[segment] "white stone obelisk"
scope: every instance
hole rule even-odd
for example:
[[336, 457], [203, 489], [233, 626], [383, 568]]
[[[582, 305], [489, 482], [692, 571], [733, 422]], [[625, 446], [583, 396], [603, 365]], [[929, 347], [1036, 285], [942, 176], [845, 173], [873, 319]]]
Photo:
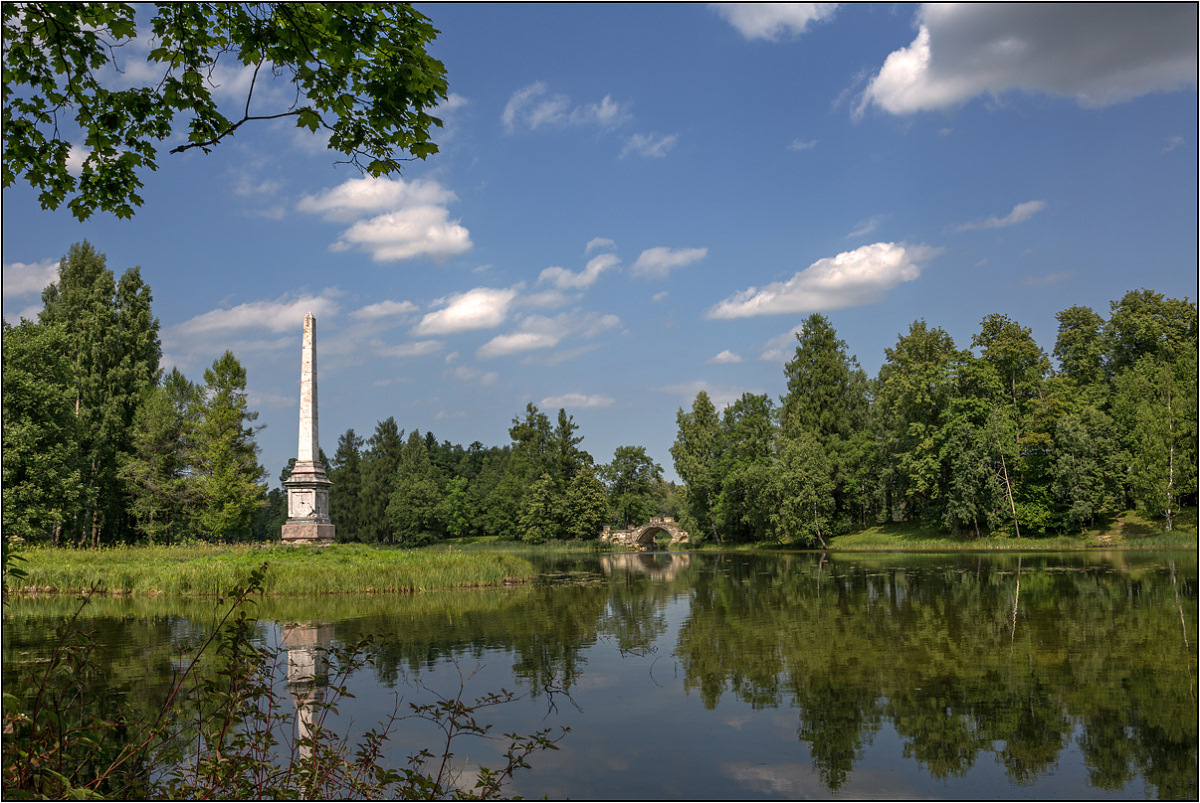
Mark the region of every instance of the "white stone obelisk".
[[334, 540], [335, 528], [329, 517], [329, 488], [331, 484], [320, 461], [318, 429], [316, 332], [314, 315], [310, 312], [305, 315], [302, 349], [301, 389], [299, 419], [299, 438], [297, 459], [290, 477], [283, 483], [288, 491], [288, 519], [282, 527], [282, 541], [292, 543], [330, 543]]

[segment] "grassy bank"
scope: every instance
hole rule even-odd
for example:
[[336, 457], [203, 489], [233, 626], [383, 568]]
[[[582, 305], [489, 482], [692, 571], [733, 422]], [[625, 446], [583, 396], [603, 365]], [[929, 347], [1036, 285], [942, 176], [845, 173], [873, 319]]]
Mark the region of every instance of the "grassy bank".
[[95, 586], [100, 592], [142, 595], [218, 596], [244, 583], [252, 570], [267, 562], [264, 593], [276, 595], [327, 593], [408, 593], [428, 590], [502, 585], [505, 581], [526, 581], [537, 574], [532, 563], [519, 555], [495, 551], [465, 552], [460, 550], [418, 551], [374, 548], [362, 545], [338, 544], [323, 548], [274, 545], [263, 546], [125, 547], [94, 550], [81, 550], [34, 547], [22, 550], [24, 578], [9, 578], [9, 589], [18, 593], [75, 593]]
[[900, 551], [995, 550], [1047, 550], [1054, 551], [1103, 548], [1195, 548], [1197, 544], [1197, 512], [1195, 508], [1185, 510], [1176, 518], [1172, 531], [1165, 531], [1163, 523], [1146, 517], [1135, 511], [1126, 512], [1101, 522], [1098, 526], [1077, 535], [1044, 537], [984, 537], [976, 539], [969, 533], [955, 534], [933, 532], [911, 523], [891, 523], [836, 537], [830, 543], [830, 549], [844, 551], [889, 550]]

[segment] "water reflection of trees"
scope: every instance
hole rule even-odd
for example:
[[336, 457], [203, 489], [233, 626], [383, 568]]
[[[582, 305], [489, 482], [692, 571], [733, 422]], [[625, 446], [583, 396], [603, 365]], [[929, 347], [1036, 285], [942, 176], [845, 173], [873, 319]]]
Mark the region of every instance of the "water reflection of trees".
[[[634, 556], [635, 561], [581, 561], [564, 569], [556, 582], [504, 589], [397, 597], [326, 597], [319, 601], [267, 597], [259, 603], [260, 617], [284, 623], [319, 619], [333, 623], [321, 639], [349, 645], [369, 636], [378, 644], [374, 671], [387, 686], [435, 668], [447, 659], [489, 661], [506, 655], [520, 684], [533, 696], [548, 688], [571, 689], [585, 671], [589, 648], [608, 641], [625, 653], [674, 648], [686, 689], [714, 709], [727, 694], [758, 709], [796, 708], [796, 738], [806, 746], [821, 780], [831, 791], [841, 788], [880, 729], [889, 724], [902, 740], [904, 755], [938, 779], [963, 776], [990, 753], [1016, 785], [1028, 783], [1049, 771], [1072, 743], [1077, 745], [1095, 789], [1120, 790], [1139, 774], [1165, 798], [1196, 798], [1197, 582], [1194, 556], [1185, 573], [1172, 573], [1155, 557], [1083, 555], [1065, 567], [1056, 556], [909, 556], [701, 555], [682, 563], [671, 556]], [[169, 616], [159, 602], [97, 600], [92, 605], [106, 632], [96, 643], [97, 662], [107, 668], [102, 692], [149, 709], [157, 705], [172, 679], [179, 639], [211, 617], [212, 603], [174, 603]], [[45, 606], [16, 600], [5, 610], [4, 677], [36, 656], [38, 639], [76, 603]], [[687, 611], [674, 645], [663, 643], [671, 601]]]
[[883, 721], [889, 721], [904, 742], [904, 753], [937, 778], [965, 775], [983, 751], [992, 751], [1014, 784], [1027, 784], [1049, 770], [1074, 737], [1096, 787], [1119, 790], [1137, 771], [1165, 797], [1196, 797], [1196, 590], [1194, 577], [1184, 586], [1164, 572], [1094, 563], [1067, 570], [1045, 565], [1045, 559], [965, 556], [953, 561], [898, 568], [878, 559], [733, 561], [725, 571], [699, 573], [690, 616], [681, 629], [677, 648], [686, 682], [711, 709], [727, 693], [757, 708], [793, 705], [799, 709], [798, 739], [806, 743], [821, 779], [831, 790], [839, 788]]

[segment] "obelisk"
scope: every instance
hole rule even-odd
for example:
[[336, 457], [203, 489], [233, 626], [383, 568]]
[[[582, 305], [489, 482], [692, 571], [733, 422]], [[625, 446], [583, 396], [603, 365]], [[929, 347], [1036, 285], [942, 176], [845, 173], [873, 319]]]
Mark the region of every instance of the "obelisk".
[[331, 484], [320, 461], [318, 430], [316, 333], [314, 315], [310, 312], [305, 315], [302, 349], [301, 389], [299, 419], [299, 439], [297, 459], [290, 477], [283, 483], [288, 491], [288, 518], [282, 527], [282, 541], [289, 543], [306, 543], [325, 544], [333, 542], [336, 529], [329, 518], [329, 488]]

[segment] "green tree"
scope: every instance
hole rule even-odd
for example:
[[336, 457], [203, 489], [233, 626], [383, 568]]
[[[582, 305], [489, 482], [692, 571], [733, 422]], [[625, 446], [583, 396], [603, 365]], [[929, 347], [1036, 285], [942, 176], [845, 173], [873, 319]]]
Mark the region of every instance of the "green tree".
[[362, 484], [359, 497], [361, 516], [359, 538], [363, 541], [375, 543], [394, 543], [395, 531], [386, 510], [396, 487], [395, 483], [402, 451], [404, 447], [404, 432], [399, 430], [393, 416], [377, 423], [376, 429], [367, 442], [362, 461]]
[[394, 490], [389, 500], [386, 513], [394, 530], [397, 544], [412, 547], [423, 545], [439, 538], [441, 534], [441, 507], [443, 499], [440, 478], [429, 457], [427, 443], [415, 429], [410, 435], [401, 453], [397, 467]]
[[1171, 361], [1159, 361], [1150, 356], [1144, 357], [1131, 369], [1124, 372], [1117, 378], [1113, 412], [1127, 433], [1127, 445], [1131, 456], [1128, 480], [1134, 498], [1141, 507], [1165, 519], [1167, 530], [1171, 529], [1183, 495], [1195, 495], [1197, 485], [1197, 353], [1193, 350], [1182, 352]]
[[340, 436], [335, 454], [328, 468], [328, 476], [331, 482], [329, 503], [331, 519], [335, 525], [338, 539], [342, 541], [361, 541], [364, 536], [362, 509], [363, 472], [361, 451], [363, 447], [363, 440], [351, 428]]
[[908, 333], [899, 337], [894, 348], [885, 349], [886, 360], [880, 370], [876, 401], [883, 429], [896, 480], [896, 489], [903, 500], [907, 517], [928, 523], [939, 522], [942, 516], [949, 475], [942, 459], [944, 418], [955, 391], [954, 363], [959, 354], [951, 337], [940, 328], [930, 328], [923, 319], [910, 324]]
[[[328, 147], [373, 176], [398, 173], [407, 153], [422, 159], [438, 150], [429, 133], [442, 123], [430, 113], [447, 92], [444, 66], [425, 51], [437, 34], [428, 19], [405, 4], [245, 3], [241, 4], [156, 3], [148, 24], [140, 28], [132, 3], [9, 4], [3, 5], [3, 187], [10, 187], [19, 177], [40, 191], [41, 206], [55, 210], [63, 201], [81, 221], [100, 209], [128, 218], [141, 203], [139, 171], [158, 169], [158, 146], [181, 131], [187, 138], [170, 153], [199, 149], [207, 152], [250, 122], [291, 118], [296, 127], [328, 135]], [[248, 74], [244, 99], [222, 111], [213, 95], [217, 63], [237, 65]], [[89, 151], [78, 179], [67, 170], [72, 135]], [[135, 53], [149, 33], [152, 43], [140, 67], [124, 70], [117, 53]], [[289, 85], [279, 105], [261, 88], [274, 80]], [[149, 76], [130, 87], [133, 74]]]
[[133, 417], [144, 392], [158, 382], [161, 351], [158, 335], [158, 322], [151, 313], [151, 295], [136, 267], [125, 272], [118, 283], [105, 265], [106, 258], [85, 241], [72, 246], [59, 265], [59, 280], [45, 288], [39, 322], [58, 325], [65, 330], [75, 389], [74, 405], [85, 493], [82, 507], [74, 517], [76, 538], [81, 542], [88, 538], [93, 547], [121, 536], [126, 530], [125, 488], [117, 473], [122, 454], [129, 451]]
[[827, 546], [826, 538], [831, 534], [831, 523], [835, 510], [833, 492], [833, 468], [819, 440], [812, 433], [802, 432], [796, 438], [781, 438], [779, 460], [767, 479], [772, 486], [774, 505], [770, 514], [772, 523], [780, 540]]
[[215, 539], [241, 540], [248, 537], [255, 512], [264, 503], [266, 490], [265, 471], [258, 463], [253, 423], [259, 414], [249, 409], [246, 394], [246, 371], [232, 353], [227, 350], [204, 374], [203, 400], [195, 430], [195, 467], [200, 504], [197, 514], [198, 528], [203, 535]]
[[601, 467], [598, 473], [607, 486], [610, 510], [617, 523], [623, 527], [644, 523], [656, 508], [654, 496], [662, 480], [662, 469], [646, 453], [644, 447], [620, 446], [615, 451], [613, 461]]
[[563, 516], [566, 535], [577, 540], [594, 540], [598, 538], [608, 518], [607, 500], [604, 486], [591, 466], [587, 464], [572, 479], [566, 491]]
[[560, 537], [565, 529], [563, 499], [558, 489], [555, 479], [548, 473], [544, 473], [531, 484], [522, 504], [519, 518], [521, 539], [533, 543], [542, 543], [550, 539]]
[[1165, 298], [1161, 293], [1142, 289], [1126, 293], [1120, 301], [1111, 302], [1111, 315], [1104, 329], [1109, 375], [1114, 378], [1123, 371], [1133, 367], [1146, 356], [1170, 362], [1182, 352], [1195, 351], [1197, 340], [1197, 302]]
[[76, 392], [68, 356], [68, 341], [62, 326], [23, 321], [15, 328], [3, 321], [3, 391], [2, 397], [3, 464], [3, 536], [31, 539], [55, 532], [74, 514], [83, 493], [73, 408]]
[[194, 474], [194, 422], [201, 413], [202, 390], [175, 369], [158, 385], [147, 390], [134, 417], [130, 452], [122, 456], [119, 474], [126, 485], [129, 498], [129, 511], [137, 523], [137, 528], [151, 542], [169, 542], [175, 537], [190, 534], [198, 508], [197, 489]]
[[720, 420], [714, 406], [706, 392], [702, 390], [696, 396], [691, 411], [686, 413], [681, 407], [677, 413], [678, 435], [670, 450], [676, 471], [687, 487], [687, 510], [697, 534], [705, 537], [709, 534], [720, 541], [712, 512], [721, 491], [720, 456], [722, 450]]
[[1059, 324], [1053, 355], [1059, 361], [1060, 373], [1072, 379], [1081, 386], [1088, 386], [1103, 380], [1105, 350], [1104, 319], [1091, 308], [1077, 305], [1055, 314]]
[[806, 319], [800, 332], [796, 333], [797, 344], [793, 358], [784, 366], [788, 392], [781, 400], [780, 422], [782, 432], [790, 437], [802, 430], [813, 433], [825, 444], [833, 436], [844, 437], [861, 424], [866, 412], [865, 381], [855, 357], [846, 355], [846, 343], [841, 340], [827, 318], [819, 314], [813, 314]]

